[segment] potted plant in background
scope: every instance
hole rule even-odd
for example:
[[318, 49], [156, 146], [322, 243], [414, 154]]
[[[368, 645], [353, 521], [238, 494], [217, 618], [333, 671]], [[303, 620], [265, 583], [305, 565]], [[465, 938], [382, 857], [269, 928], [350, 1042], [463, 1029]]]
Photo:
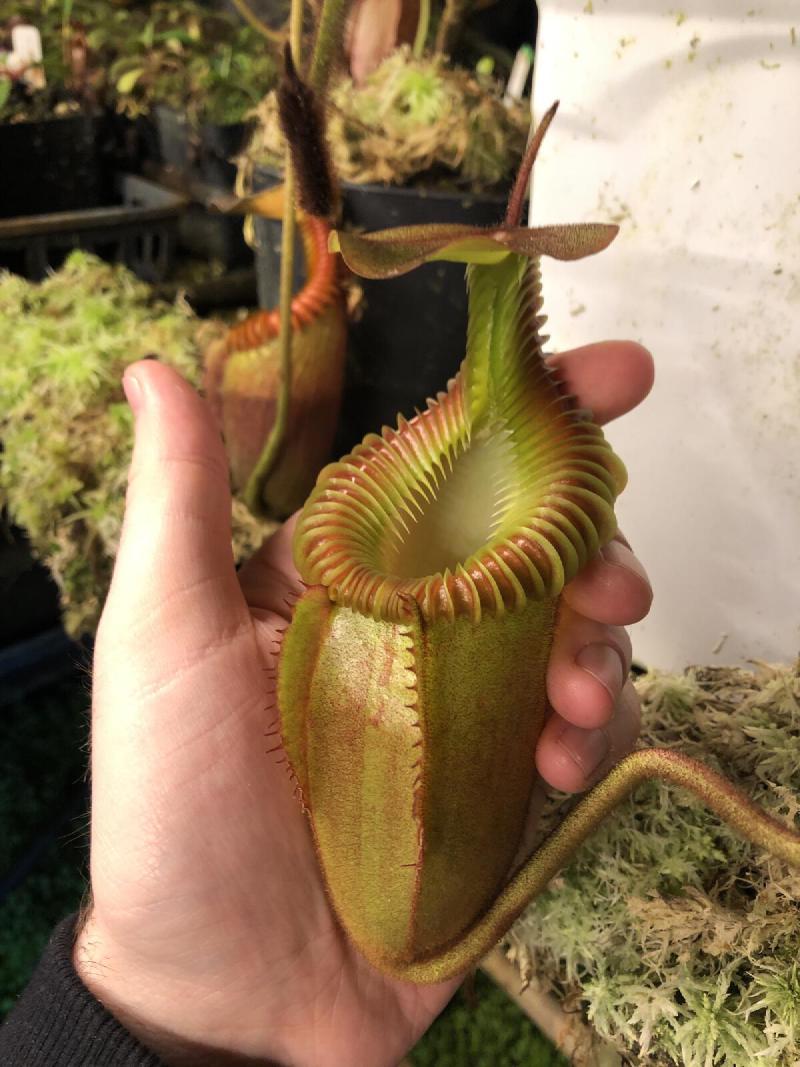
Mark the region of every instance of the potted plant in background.
[[7, 49], [0, 60], [0, 149], [4, 162], [0, 182], [0, 265], [35, 279], [60, 266], [69, 248], [93, 248], [105, 257], [126, 262], [151, 281], [162, 280], [171, 266], [177, 220], [185, 203], [180, 195], [129, 173], [137, 166], [134, 147], [109, 108], [111, 90], [106, 73], [118, 51], [138, 32], [144, 18], [140, 9], [105, 0], [77, 0], [76, 4], [47, 2], [42, 5], [5, 0], [0, 6]]
[[[0, 217], [89, 208], [104, 202], [110, 191], [109, 128], [103, 109], [106, 87], [103, 68], [108, 56], [100, 52], [92, 54], [87, 41], [87, 25], [65, 5], [24, 0], [1, 0], [0, 5], [0, 156], [4, 161], [0, 178]], [[103, 17], [121, 27], [131, 19], [130, 13], [105, 6]], [[100, 7], [86, 4], [85, 14], [96, 17]]]
[[[512, 176], [520, 162], [529, 126], [529, 112], [520, 102], [504, 98], [503, 86], [490, 72], [495, 61], [486, 59], [470, 69], [454, 65], [443, 50], [443, 39], [453, 39], [468, 6], [437, 8], [439, 27], [430, 27], [428, 4], [415, 5], [417, 19], [411, 24], [402, 17], [405, 5], [363, 3], [354, 18], [365, 33], [386, 23], [388, 9], [398, 9], [390, 46], [399, 38], [413, 36], [413, 43], [371, 51], [368, 65], [351, 31], [348, 47], [350, 67], [356, 66], [360, 79], [341, 69], [333, 76], [328, 99], [328, 139], [334, 167], [341, 182], [344, 226], [367, 230], [393, 225], [445, 221], [492, 225], [502, 216]], [[373, 427], [392, 422], [399, 411], [410, 415], [425, 396], [433, 395], [457, 369], [467, 314], [462, 268], [440, 262], [396, 281], [389, 292], [377, 282], [362, 281], [364, 300], [349, 335], [349, 356], [342, 445], [350, 444]], [[240, 161], [240, 190], [267, 186], [276, 181], [284, 151], [275, 94], [270, 92], [256, 110], [254, 133]], [[255, 219], [260, 301], [264, 307], [274, 304], [278, 251], [277, 230], [264, 220]], [[536, 16], [531, 6], [531, 37]]]
[[232, 186], [236, 168], [228, 161], [241, 150], [246, 133], [246, 116], [276, 83], [278, 33], [267, 43], [263, 35], [233, 15], [186, 0], [177, 4], [158, 2], [149, 6], [135, 36], [124, 44], [109, 72], [118, 112], [132, 118], [151, 116], [155, 137], [143, 148], [155, 161], [219, 187]]
[[236, 171], [231, 159], [242, 149], [247, 133], [246, 116], [276, 81], [278, 32], [270, 42], [238, 16], [187, 0], [178, 4], [162, 2], [151, 5], [136, 34], [120, 52], [110, 71], [117, 112], [139, 121], [141, 162], [161, 179], [189, 194], [194, 202], [180, 224], [180, 241], [188, 251], [235, 267], [252, 259], [241, 235], [241, 224], [205, 211], [204, 204], [216, 194], [232, 189]]

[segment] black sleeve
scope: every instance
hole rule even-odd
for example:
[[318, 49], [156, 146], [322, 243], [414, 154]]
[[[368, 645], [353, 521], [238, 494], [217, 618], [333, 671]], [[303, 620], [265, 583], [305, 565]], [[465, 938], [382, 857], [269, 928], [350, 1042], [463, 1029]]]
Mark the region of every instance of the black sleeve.
[[137, 1041], [92, 995], [77, 975], [72, 963], [72, 953], [76, 915], [72, 915], [57, 926], [29, 983], [0, 1031], [0, 1063], [5, 1067], [165, 1067], [161, 1060]]

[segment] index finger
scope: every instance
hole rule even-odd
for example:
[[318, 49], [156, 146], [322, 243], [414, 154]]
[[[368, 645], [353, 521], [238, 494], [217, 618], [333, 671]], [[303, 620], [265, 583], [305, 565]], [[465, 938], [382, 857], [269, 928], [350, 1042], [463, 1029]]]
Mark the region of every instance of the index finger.
[[549, 357], [547, 362], [556, 371], [570, 393], [576, 397], [580, 405], [589, 409], [596, 423], [603, 424], [633, 409], [647, 396], [653, 384], [654, 368], [652, 356], [644, 347], [633, 341], [610, 340], [586, 345]]

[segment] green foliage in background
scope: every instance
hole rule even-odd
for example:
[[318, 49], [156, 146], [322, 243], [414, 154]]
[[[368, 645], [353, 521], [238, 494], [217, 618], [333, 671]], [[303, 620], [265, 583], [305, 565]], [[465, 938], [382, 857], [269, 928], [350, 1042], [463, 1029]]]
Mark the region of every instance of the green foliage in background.
[[190, 122], [226, 124], [242, 122], [247, 114], [275, 84], [278, 70], [275, 49], [263, 36], [234, 16], [185, 0], [180, 3], [162, 2], [149, 5], [146, 21], [136, 35], [119, 48], [119, 57], [111, 67], [110, 77], [119, 110], [132, 117], [147, 111], [157, 102], [187, 114]]
[[27, 93], [20, 84], [12, 90], [10, 82], [0, 78], [0, 88], [5, 84], [8, 88], [4, 101], [0, 100], [0, 121], [38, 121], [49, 117], [73, 113], [82, 109], [83, 102], [71, 93], [68, 44], [72, 26], [79, 25], [85, 28], [91, 40], [92, 54], [88, 83], [95, 102], [100, 102], [107, 89], [107, 71], [122, 46], [139, 32], [143, 17], [140, 10], [112, 0], [0, 0], [0, 40], [4, 28], [12, 18], [20, 17], [38, 28], [42, 38], [43, 66], [47, 84], [45, 89]]
[[[795, 1067], [800, 1061], [800, 874], [740, 839], [693, 799], [661, 783], [640, 788], [587, 842], [551, 888], [530, 907], [511, 932], [511, 951], [523, 971], [583, 1008], [597, 1030], [642, 1064], [688, 1067]], [[637, 682], [644, 708], [643, 741], [661, 747], [675, 747], [722, 770], [776, 817], [798, 827], [800, 819], [800, 668], [773, 668], [760, 664], [755, 670], [695, 667], [678, 677], [653, 673]]]
[[[0, 274], [0, 434], [4, 447], [0, 457], [0, 504], [27, 533], [35, 554], [48, 566], [61, 592], [65, 627], [73, 635], [94, 631], [104, 599], [119, 538], [133, 434], [132, 415], [122, 393], [121, 378], [126, 365], [153, 353], [195, 384], [200, 380], [204, 345], [221, 327], [200, 321], [184, 303], [168, 304], [153, 300], [150, 288], [122, 266], [111, 266], [91, 254], [75, 251], [60, 270], [38, 285], [11, 274]], [[234, 545], [238, 555], [248, 555], [260, 541], [265, 529], [238, 502], [234, 507]]]
[[27, 19], [41, 31], [48, 90], [25, 94], [0, 77], [0, 121], [18, 121], [74, 112], [85, 102], [69, 96], [70, 74], [66, 44], [76, 26], [85, 31], [89, 51], [88, 96], [93, 103], [113, 102], [119, 111], [131, 117], [147, 113], [159, 102], [186, 114], [192, 123], [237, 123], [274, 86], [277, 74], [276, 49], [237, 16], [190, 1], [133, 5], [111, 0], [0, 0], [0, 31], [13, 15]]

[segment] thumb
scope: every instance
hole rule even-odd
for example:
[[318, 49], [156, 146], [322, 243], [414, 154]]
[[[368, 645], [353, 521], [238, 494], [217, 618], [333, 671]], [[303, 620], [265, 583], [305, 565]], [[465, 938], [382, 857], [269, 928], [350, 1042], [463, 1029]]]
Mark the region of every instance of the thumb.
[[246, 610], [235, 572], [231, 543], [231, 504], [227, 462], [221, 438], [208, 406], [182, 377], [169, 367], [154, 361], [140, 361], [127, 367], [122, 383], [135, 419], [135, 442], [129, 477], [122, 535], [104, 616], [122, 616], [139, 629], [149, 618], [178, 637], [173, 625], [188, 639], [206, 640], [210, 631], [217, 632], [242, 623]]

